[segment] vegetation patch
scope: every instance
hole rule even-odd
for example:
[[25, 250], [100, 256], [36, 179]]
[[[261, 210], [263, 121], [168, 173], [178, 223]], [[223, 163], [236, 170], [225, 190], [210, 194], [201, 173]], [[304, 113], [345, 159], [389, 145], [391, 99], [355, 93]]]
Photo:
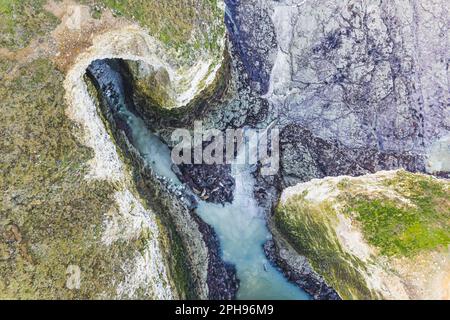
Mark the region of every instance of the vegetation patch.
[[[420, 254], [435, 250], [444, 252], [450, 246], [450, 182], [421, 174], [415, 174], [401, 171], [390, 174], [364, 178], [344, 178], [336, 182], [334, 191], [330, 184], [330, 198], [319, 201], [307, 200], [308, 191], [293, 196], [277, 207], [274, 220], [276, 225], [298, 253], [308, 258], [315, 271], [322, 275], [329, 284], [345, 299], [366, 299], [377, 298], [378, 294], [368, 285], [367, 278], [372, 276], [367, 268], [370, 264], [382, 269], [386, 266], [380, 264], [378, 259], [384, 256], [389, 262], [391, 257], [406, 257], [411, 259]], [[339, 223], [337, 213], [346, 215], [353, 225], [348, 227], [359, 229], [367, 243], [376, 249], [368, 260], [362, 260], [345, 248], [340, 236], [335, 233]], [[338, 195], [331, 195], [335, 190], [339, 190]], [[326, 183], [334, 184], [331, 180]]]
[[421, 251], [435, 249], [441, 247], [446, 248], [450, 243], [450, 183], [435, 179], [431, 177], [400, 171], [392, 178], [385, 180], [384, 184], [388, 189], [392, 189], [403, 198], [407, 200], [405, 204], [383, 195], [373, 196], [361, 194], [352, 195], [348, 192], [345, 197], [347, 203], [346, 208], [347, 212], [355, 215], [361, 224], [364, 235], [367, 241], [381, 250], [382, 254], [389, 256], [397, 255], [406, 256], [413, 256]]
[[85, 0], [81, 2], [91, 5], [93, 17], [99, 16], [104, 9], [108, 8], [112, 10], [115, 15], [124, 17], [132, 21], [136, 21], [143, 27], [147, 28], [150, 33], [169, 47], [175, 49], [184, 61], [194, 61], [198, 58], [197, 54], [203, 51], [208, 53], [212, 56], [220, 56], [222, 53], [219, 45], [219, 41], [224, 35], [224, 13], [218, 6], [217, 0], [204, 0], [200, 1], [180, 0], [167, 0], [163, 1], [155, 0]]
[[[63, 86], [64, 76], [50, 60], [41, 58], [31, 61], [24, 59], [20, 64], [2, 57], [0, 61], [0, 186], [2, 194], [0, 205], [0, 298], [58, 298], [62, 299], [116, 297], [116, 286], [125, 279], [123, 264], [135, 260], [135, 253], [144, 251], [152, 235], [144, 229], [138, 239], [118, 241], [109, 247], [101, 243], [105, 213], [115, 209], [114, 194], [124, 187], [104, 181], [89, 181], [84, 178], [89, 169], [87, 162], [93, 157], [92, 150], [82, 145], [76, 137], [81, 134], [80, 130], [65, 114], [66, 107]], [[196, 62], [201, 54], [218, 57], [222, 55], [218, 44], [224, 33], [223, 14], [214, 0], [199, 1], [194, 4], [187, 0], [153, 1], [134, 1], [84, 0], [78, 2], [91, 5], [93, 16], [99, 18], [106, 8], [110, 8], [115, 14], [136, 22], [177, 52], [181, 62]], [[26, 48], [33, 40], [42, 41], [61, 21], [43, 8], [48, 0], [0, 0], [0, 47], [15, 51]], [[168, 226], [169, 222], [159, 218], [160, 240], [168, 264], [171, 284], [181, 296], [191, 297], [192, 288], [186, 268], [186, 259], [179, 236]], [[80, 286], [67, 285], [67, 280], [74, 270], [79, 270]], [[149, 298], [147, 288], [140, 288], [143, 297]], [[157, 97], [164, 101], [165, 96]]]
[[47, 0], [0, 0], [0, 47], [5, 47], [11, 50], [21, 49], [27, 46], [31, 40], [38, 36], [42, 36], [55, 28], [59, 22], [57, 18], [43, 8]]
[[[118, 187], [104, 181], [88, 181], [84, 178], [88, 170], [87, 162], [92, 156], [91, 150], [79, 144], [74, 134], [79, 129], [65, 116], [64, 90], [62, 86], [63, 76], [49, 60], [40, 59], [20, 67], [15, 74], [5, 78], [0, 85], [0, 188], [2, 196], [0, 206], [0, 298], [58, 298], [62, 299], [116, 297], [114, 282], [118, 284], [125, 279], [122, 268], [124, 262], [131, 261], [142, 246], [142, 241], [119, 242], [110, 247], [101, 243], [104, 214], [110, 210], [115, 203], [113, 197]], [[80, 287], [69, 290], [66, 285], [69, 264], [79, 267], [81, 278]], [[1, 60], [2, 69], [9, 69], [10, 61]]]
[[332, 227], [333, 221], [336, 217], [330, 202], [324, 202], [319, 205], [312, 204], [304, 198], [306, 195], [296, 195], [287, 201], [284, 205], [280, 205], [276, 210], [275, 221], [277, 227], [288, 240], [300, 255], [307, 257], [315, 271], [323, 276], [328, 284], [332, 286], [340, 295], [343, 299], [372, 299], [378, 297], [367, 286], [365, 280], [357, 268], [364, 268], [363, 264], [360, 260], [344, 251], [339, 242], [335, 232]]

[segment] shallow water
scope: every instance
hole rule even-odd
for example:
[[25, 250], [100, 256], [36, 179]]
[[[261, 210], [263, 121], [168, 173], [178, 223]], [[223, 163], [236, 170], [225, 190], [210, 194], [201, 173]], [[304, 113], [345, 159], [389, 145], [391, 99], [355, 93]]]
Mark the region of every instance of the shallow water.
[[[235, 197], [232, 203], [226, 205], [214, 204], [199, 200], [197, 212], [202, 219], [213, 227], [219, 238], [224, 260], [235, 265], [240, 283], [237, 299], [310, 299], [309, 295], [285, 279], [282, 273], [272, 266], [264, 254], [263, 245], [271, 236], [267, 228], [262, 209], [258, 206], [253, 196], [254, 179], [251, 174], [250, 166], [233, 164], [232, 171], [236, 183]], [[148, 165], [159, 175], [169, 179], [175, 184], [182, 184], [171, 169], [172, 162], [169, 148], [160, 139], [147, 129], [144, 121], [127, 109], [125, 100], [121, 97], [114, 107], [117, 116], [129, 126], [129, 137], [135, 147], [143, 157]], [[116, 78], [114, 82], [117, 86], [121, 82]], [[123, 93], [123, 90], [117, 89], [117, 92]]]
[[224, 260], [232, 263], [236, 266], [238, 279], [241, 279], [237, 299], [308, 299], [308, 295], [297, 287], [286, 280], [282, 274], [270, 264], [265, 255], [262, 246], [271, 236], [267, 228], [263, 212], [257, 205], [252, 195], [253, 191], [253, 178], [248, 170], [234, 166], [233, 173], [236, 180], [235, 198], [232, 203], [224, 206], [216, 204], [201, 202], [197, 211], [204, 221], [213, 226], [219, 237], [222, 249]]
[[[224, 206], [199, 200], [197, 212], [202, 219], [214, 228], [219, 237], [224, 260], [236, 266], [238, 279], [240, 280], [240, 286], [237, 299], [309, 299], [308, 295], [293, 284], [289, 283], [279, 271], [272, 266], [265, 256], [262, 246], [271, 236], [267, 228], [263, 213], [252, 196], [253, 190], [253, 179], [248, 168], [243, 165], [234, 165], [232, 169], [236, 184], [235, 197], [232, 203]], [[126, 111], [134, 145], [157, 174], [170, 179], [176, 184], [181, 183], [171, 169], [170, 150], [164, 143], [147, 129], [143, 121], [130, 112]]]

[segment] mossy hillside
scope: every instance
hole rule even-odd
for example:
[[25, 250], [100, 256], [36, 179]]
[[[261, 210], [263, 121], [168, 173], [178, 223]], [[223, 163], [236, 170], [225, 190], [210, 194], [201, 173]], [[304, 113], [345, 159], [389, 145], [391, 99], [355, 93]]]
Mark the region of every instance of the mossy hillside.
[[360, 269], [364, 269], [364, 264], [357, 258], [344, 251], [339, 242], [332, 226], [335, 222], [336, 216], [333, 208], [331, 202], [325, 202], [318, 205], [311, 204], [305, 198], [305, 194], [295, 196], [276, 209], [275, 220], [276, 226], [287, 239], [300, 255], [307, 257], [312, 266], [315, 271], [324, 277], [328, 285], [332, 286], [339, 294], [343, 299], [370, 299], [377, 298], [377, 295], [368, 288], [362, 275]]
[[[376, 177], [346, 178], [340, 180], [335, 185], [330, 181], [331, 193], [337, 191], [337, 195], [332, 196], [327, 199], [316, 202], [304, 199], [308, 193], [295, 195], [277, 207], [275, 217], [276, 226], [300, 254], [307, 257], [316, 271], [324, 277], [328, 284], [335, 288], [342, 298], [366, 298], [376, 295], [367, 287], [365, 276], [367, 263], [377, 264], [379, 260], [378, 255], [385, 256], [387, 259], [401, 257], [411, 260], [417, 255], [432, 251], [448, 250], [450, 230], [450, 202], [449, 181], [403, 171], [398, 171], [394, 173], [384, 174]], [[366, 263], [343, 250], [335, 231], [338, 224], [337, 213], [343, 214], [350, 218], [361, 231], [364, 238], [374, 249], [375, 254]]]
[[197, 298], [192, 282], [189, 271], [189, 265], [187, 262], [186, 251], [184, 248], [181, 238], [169, 218], [165, 215], [158, 215], [156, 219], [160, 232], [159, 241], [161, 248], [166, 255], [166, 266], [169, 274], [169, 278], [171, 281], [172, 288], [179, 294], [179, 299], [198, 299]]
[[[123, 263], [134, 258], [134, 254], [145, 249], [149, 236], [145, 231], [135, 241], [117, 242], [111, 248], [100, 244], [105, 213], [114, 209], [113, 194], [124, 187], [105, 182], [89, 182], [83, 179], [88, 169], [86, 162], [92, 158], [92, 150], [81, 145], [75, 137], [81, 134], [76, 126], [65, 117], [64, 91], [62, 84], [64, 77], [49, 60], [41, 59], [31, 62], [18, 62], [2, 59], [0, 63], [1, 133], [1, 169], [0, 184], [3, 196], [0, 205], [0, 298], [78, 298], [115, 297], [115, 285], [124, 280]], [[215, 52], [217, 39], [224, 34], [222, 14], [213, 1], [205, 1], [204, 10], [196, 11], [190, 10], [192, 26], [171, 23], [188, 11], [178, 10], [168, 18], [163, 8], [170, 2], [122, 1], [123, 12], [119, 12], [115, 6], [117, 2], [108, 1], [115, 12], [141, 24], [158, 37], [167, 37], [164, 43], [179, 52], [182, 62], [192, 56], [195, 48], [202, 52]], [[15, 51], [26, 47], [32, 42], [48, 35], [59, 23], [58, 19], [44, 9], [47, 0], [0, 1], [0, 47]], [[182, 296], [188, 291], [189, 281], [184, 268], [185, 259], [183, 250], [176, 233], [167, 226], [168, 222], [158, 222], [161, 228], [160, 241], [170, 261], [172, 286], [178, 287], [178, 293]], [[82, 280], [80, 290], [68, 290], [65, 286], [68, 264], [80, 265]], [[158, 19], [164, 19], [167, 32], [161, 33], [151, 27], [159, 24]], [[214, 20], [199, 35], [197, 26], [210, 18]], [[202, 17], [197, 14], [208, 12], [209, 8], [216, 12]], [[149, 12], [157, 14], [154, 21], [146, 16]], [[171, 6], [178, 6], [180, 1], [172, 1]], [[95, 14], [94, 1], [89, 1]], [[155, 6], [162, 6], [159, 12], [155, 11]], [[223, 31], [216, 34], [212, 29]]]
[[443, 248], [447, 248], [450, 244], [450, 182], [423, 175], [409, 173], [404, 171], [399, 171], [395, 176], [384, 181], [383, 185], [387, 188], [392, 190], [407, 201], [403, 204], [382, 194], [376, 195], [376, 197], [362, 193], [354, 195], [348, 191], [344, 196], [347, 213], [356, 216], [361, 225], [365, 237], [369, 243], [380, 249], [381, 253], [388, 256], [413, 256], [422, 251]]
[[220, 56], [222, 52], [219, 43], [223, 37], [225, 32], [223, 11], [218, 6], [218, 0], [200, 0], [196, 1], [188, 0], [167, 0], [163, 1], [155, 0], [85, 0], [80, 2], [91, 5], [93, 16], [100, 16], [101, 12], [106, 8], [110, 9], [118, 16], [122, 16], [138, 23], [149, 30], [149, 33], [159, 39], [170, 48], [174, 48], [183, 62], [195, 62], [201, 52], [206, 52], [210, 56]]
[[[93, 18], [99, 18], [105, 9], [111, 9], [116, 16], [121, 16], [137, 23], [148, 30], [150, 34], [162, 41], [167, 47], [174, 50], [178, 62], [183, 65], [188, 65], [197, 62], [199, 58], [205, 55], [220, 59], [223, 49], [220, 44], [225, 34], [224, 11], [218, 7], [218, 0], [167, 0], [163, 1], [153, 0], [79, 0], [79, 4], [90, 5]], [[31, 40], [48, 34], [60, 23], [59, 19], [45, 9], [46, 0], [0, 0], [0, 46], [12, 50], [25, 48]]]
[[39, 36], [43, 36], [55, 28], [59, 22], [57, 18], [43, 8], [47, 0], [0, 0], [0, 47], [4, 47], [13, 50], [25, 48], [29, 44], [31, 40]]
[[[147, 210], [152, 210], [157, 213], [154, 217], [159, 231], [158, 241], [164, 256], [164, 261], [171, 287], [178, 296], [179, 299], [193, 299], [197, 298], [192, 287], [186, 256], [182, 241], [166, 211], [169, 204], [165, 203], [164, 197], [159, 196], [156, 183], [146, 183], [146, 176], [142, 161], [135, 155], [126, 148], [127, 144], [125, 138], [115, 126], [110, 114], [107, 110], [106, 106], [102, 103], [97, 89], [89, 77], [85, 74], [84, 79], [88, 89], [89, 94], [99, 111], [99, 114], [110, 136], [115, 138], [118, 146], [119, 156], [127, 171], [131, 173], [135, 182], [131, 186], [133, 194], [140, 195], [140, 198], [150, 200], [141, 202]], [[140, 244], [143, 250], [149, 237], [144, 234], [135, 243]], [[157, 193], [157, 199], [149, 199], [149, 194]], [[149, 189], [149, 185], [153, 185], [153, 188]], [[109, 121], [106, 117], [110, 117]]]
[[[114, 243], [113, 247], [103, 246], [100, 242], [104, 213], [114, 209], [114, 193], [123, 187], [105, 182], [89, 182], [83, 179], [88, 169], [86, 162], [92, 158], [92, 151], [79, 143], [75, 136], [80, 134], [77, 127], [65, 117], [62, 82], [64, 77], [49, 60], [41, 59], [31, 62], [15, 62], [2, 59], [0, 65], [2, 83], [0, 87], [1, 107], [1, 150], [2, 154], [0, 183], [3, 193], [0, 209], [0, 298], [75, 298], [112, 297], [116, 294], [112, 281], [118, 285], [125, 276], [121, 267], [124, 261], [132, 259], [134, 253], [144, 249], [149, 236], [144, 232], [136, 241]], [[223, 14], [214, 1], [196, 2], [206, 10], [188, 10], [194, 27], [172, 24], [186, 11], [180, 10], [170, 17], [165, 17], [165, 10], [155, 11], [148, 1], [123, 1], [123, 13], [115, 5], [120, 3], [108, 1], [115, 12], [141, 24], [162, 40], [166, 34], [164, 43], [177, 51], [182, 61], [191, 62], [196, 54], [219, 52], [216, 40], [223, 36]], [[59, 23], [58, 19], [44, 9], [45, 0], [29, 1], [0, 1], [0, 47], [14, 51], [27, 47], [31, 42], [49, 34]], [[162, 228], [160, 238], [166, 252], [173, 251], [170, 264], [175, 285], [182, 296], [189, 285], [184, 266], [185, 258], [181, 244], [174, 231]], [[68, 290], [65, 286], [67, 267], [70, 263], [81, 267], [82, 283], [80, 290]], [[167, 32], [159, 33], [154, 27], [159, 23], [157, 19], [166, 19]], [[153, 21], [144, 15], [150, 12], [159, 15]], [[198, 29], [198, 24], [209, 20], [208, 28]], [[156, 2], [152, 5], [165, 7], [169, 2]], [[90, 1], [94, 16], [96, 9], [94, 1]], [[170, 6], [177, 6], [182, 2], [172, 1]], [[206, 14], [209, 9], [213, 10], [214, 14]], [[103, 9], [99, 8], [97, 18]], [[160, 221], [161, 226], [168, 224]]]
[[[92, 157], [92, 151], [80, 144], [74, 135], [78, 130], [65, 115], [64, 91], [62, 86], [63, 76], [50, 61], [41, 59], [20, 67], [15, 74], [4, 78], [0, 86], [0, 149], [1, 153], [0, 170], [0, 185], [2, 196], [0, 207], [0, 298], [82, 298], [115, 297], [117, 292], [114, 283], [119, 284], [126, 276], [121, 268], [124, 262], [130, 261], [145, 243], [145, 237], [131, 242], [118, 242], [111, 246], [105, 246], [100, 241], [103, 229], [104, 213], [115, 209], [113, 195], [120, 187], [106, 182], [88, 181], [84, 178], [88, 169], [86, 162]], [[78, 265], [81, 271], [81, 289], [68, 290], [66, 285], [68, 265]], [[9, 70], [13, 63], [2, 59], [1, 66]]]

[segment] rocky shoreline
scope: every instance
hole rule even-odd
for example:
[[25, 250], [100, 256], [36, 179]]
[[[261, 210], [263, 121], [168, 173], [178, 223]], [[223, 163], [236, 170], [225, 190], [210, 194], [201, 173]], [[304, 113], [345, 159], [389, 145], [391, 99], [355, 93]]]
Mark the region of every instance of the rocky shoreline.
[[202, 299], [234, 299], [238, 288], [238, 282], [234, 267], [224, 262], [220, 255], [220, 245], [213, 229], [195, 214], [196, 199], [185, 187], [174, 187], [162, 177], [158, 177], [144, 162], [137, 150], [131, 145], [127, 131], [126, 124], [116, 119], [114, 101], [116, 104], [119, 100], [117, 93], [123, 90], [114, 91], [113, 85], [119, 85], [124, 81], [120, 77], [120, 72], [108, 75], [108, 71], [113, 71], [107, 62], [100, 62], [97, 66], [89, 70], [90, 77], [96, 82], [97, 90], [99, 91], [101, 108], [112, 130], [118, 145], [126, 153], [132, 164], [138, 189], [144, 198], [148, 199], [150, 204], [162, 213], [168, 212], [169, 224], [173, 224], [183, 243], [183, 247], [186, 252], [184, 258], [187, 262], [190, 271], [191, 285], [195, 297]]
[[264, 251], [269, 260], [280, 269], [286, 278], [291, 282], [295, 284], [309, 294], [316, 300], [341, 300], [337, 292], [326, 283], [324, 279], [313, 270], [305, 257], [298, 255], [292, 247], [288, 244], [278, 235], [275, 234], [272, 229], [273, 240], [268, 240], [264, 246]]
[[286, 278], [300, 288], [310, 294], [313, 299], [318, 300], [340, 300], [341, 298], [334, 289], [327, 284], [323, 278], [313, 270], [306, 257], [299, 255], [277, 230], [272, 221], [273, 210], [277, 203], [281, 192], [281, 178], [278, 176], [266, 177], [262, 177], [257, 170], [254, 174], [256, 182], [254, 193], [255, 198], [260, 206], [263, 208], [266, 214], [265, 216], [269, 230], [272, 235], [272, 239], [268, 240], [263, 247], [265, 255], [272, 264], [281, 271]]
[[212, 300], [231, 300], [235, 299], [239, 286], [239, 279], [237, 279], [235, 266], [224, 261], [221, 256], [220, 243], [216, 233], [212, 227], [205, 222], [193, 212], [192, 213], [195, 222], [196, 222], [208, 249], [208, 275], [207, 282], [209, 291], [208, 298]]

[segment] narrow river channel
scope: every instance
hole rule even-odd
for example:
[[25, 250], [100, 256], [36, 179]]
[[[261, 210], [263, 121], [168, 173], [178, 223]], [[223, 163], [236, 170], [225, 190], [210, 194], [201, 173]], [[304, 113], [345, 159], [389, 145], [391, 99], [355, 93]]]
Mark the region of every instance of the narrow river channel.
[[[219, 237], [224, 260], [235, 265], [240, 284], [237, 299], [310, 299], [309, 295], [287, 280], [280, 271], [273, 267], [264, 254], [263, 245], [271, 236], [267, 228], [263, 210], [259, 207], [253, 196], [254, 179], [251, 173], [251, 167], [247, 165], [232, 164], [232, 171], [236, 187], [233, 203], [224, 205], [210, 203], [200, 200], [196, 210], [200, 217], [214, 228]], [[126, 125], [128, 137], [133, 145], [145, 160], [147, 165], [152, 167], [157, 174], [171, 180], [174, 185], [182, 183], [171, 169], [172, 162], [169, 148], [155, 135], [147, 128], [143, 120], [133, 113], [130, 107], [131, 99], [127, 98], [122, 75], [114, 66], [114, 61], [109, 60], [93, 61], [89, 69], [91, 76], [97, 84], [115, 119]]]

